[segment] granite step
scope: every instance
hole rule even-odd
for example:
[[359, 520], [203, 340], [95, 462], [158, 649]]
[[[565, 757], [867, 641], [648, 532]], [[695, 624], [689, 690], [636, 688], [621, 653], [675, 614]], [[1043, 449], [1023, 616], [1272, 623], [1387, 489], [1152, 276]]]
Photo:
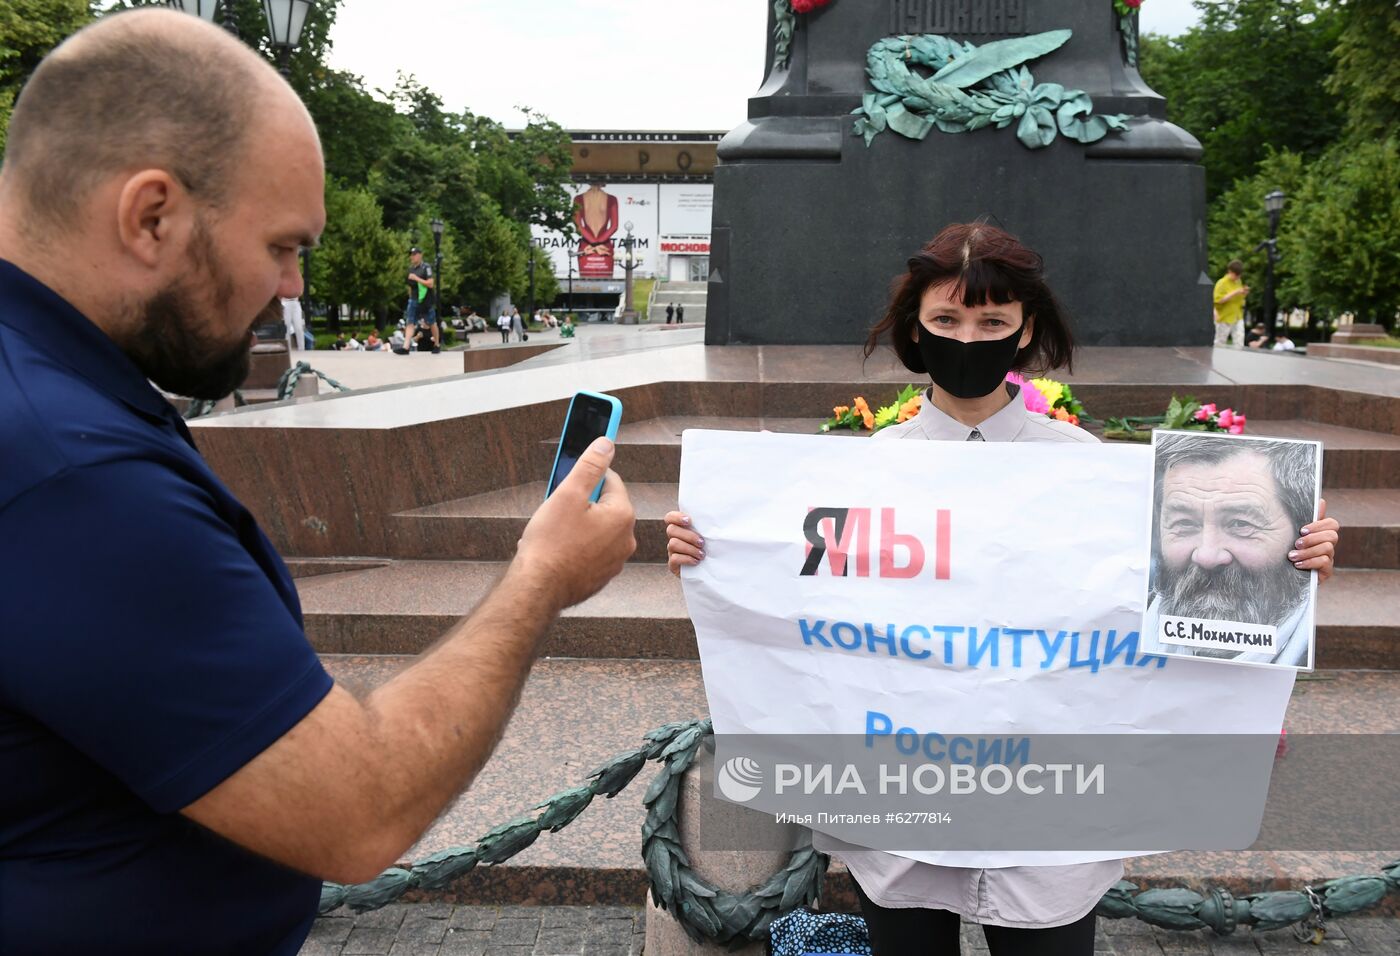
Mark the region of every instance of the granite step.
[[[395, 561], [380, 567], [297, 579], [308, 635], [318, 651], [325, 653], [380, 654], [417, 653], [428, 646], [485, 595], [504, 567], [495, 562]], [[631, 563], [607, 588], [585, 603], [566, 611], [550, 634], [543, 654], [556, 657], [696, 660], [698, 649], [679, 581], [660, 564]], [[1318, 593], [1318, 668], [1400, 670], [1400, 571], [1342, 570]]]
[[[309, 640], [319, 653], [362, 654], [417, 654], [429, 646], [488, 593], [505, 569], [504, 562], [398, 561], [296, 579]], [[542, 656], [599, 659], [698, 659], [698, 649], [678, 580], [661, 564], [631, 563], [599, 595], [564, 611], [546, 640]]]
[[[1250, 435], [1316, 440], [1324, 444], [1323, 484], [1327, 488], [1391, 488], [1400, 485], [1400, 436], [1304, 420], [1250, 418]], [[812, 418], [667, 416], [626, 423], [619, 427], [617, 469], [628, 481], [675, 482], [679, 479], [681, 433], [687, 428], [814, 434], [820, 421]], [[830, 434], [860, 438], [856, 433], [845, 431]], [[552, 455], [553, 443], [548, 443]]]
[[[507, 560], [528, 520], [544, 496], [545, 482], [538, 482], [433, 505], [395, 515], [395, 558]], [[1323, 487], [1330, 514], [1344, 524], [1346, 537], [1336, 563], [1343, 568], [1400, 569], [1400, 488], [1335, 488]], [[646, 480], [654, 474], [636, 465], [638, 444], [619, 444], [618, 473], [640, 476], [627, 482], [637, 517], [637, 561], [656, 562], [666, 560], [664, 515], [678, 506], [678, 482]], [[664, 451], [664, 445], [647, 447]]]
[[[582, 782], [589, 771], [615, 753], [636, 747], [647, 729], [708, 713], [698, 662], [544, 660], [536, 664], [498, 749], [470, 790], [456, 801], [406, 855], [405, 863], [470, 842], [554, 793]], [[649, 765], [628, 788], [612, 800], [596, 800], [578, 819], [558, 833], [545, 834], [518, 855], [495, 867], [479, 868], [443, 890], [416, 893], [409, 901], [536, 904], [637, 903], [644, 899], [646, 880], [640, 856], [641, 795], [657, 770]], [[1374, 873], [1397, 856], [1395, 848], [1366, 852], [1180, 852], [1128, 861], [1127, 878], [1143, 887], [1223, 885], [1235, 894], [1300, 886], [1331, 876]], [[1400, 733], [1400, 672], [1347, 672], [1300, 679], [1286, 718], [1290, 733]], [[368, 692], [411, 662], [411, 658], [325, 655], [323, 659], [333, 677], [357, 693]], [[845, 875], [838, 867], [827, 890], [834, 903], [850, 891]]]

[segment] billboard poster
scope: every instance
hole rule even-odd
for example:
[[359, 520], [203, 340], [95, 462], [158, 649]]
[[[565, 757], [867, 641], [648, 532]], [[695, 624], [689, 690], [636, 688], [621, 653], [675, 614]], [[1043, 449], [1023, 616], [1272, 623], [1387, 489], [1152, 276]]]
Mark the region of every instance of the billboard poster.
[[534, 227], [533, 242], [549, 252], [556, 276], [563, 278], [570, 273], [570, 251], [577, 255], [572, 274], [585, 279], [620, 279], [624, 277], [626, 252], [623, 242], [628, 222], [632, 225], [636, 265], [634, 275], [651, 276], [656, 268], [659, 232], [658, 185], [597, 182], [573, 184], [573, 220], [577, 238], [572, 241], [560, 234]]
[[660, 216], [660, 233], [666, 236], [708, 237], [711, 233], [713, 202], [713, 184], [663, 184], [659, 186]]

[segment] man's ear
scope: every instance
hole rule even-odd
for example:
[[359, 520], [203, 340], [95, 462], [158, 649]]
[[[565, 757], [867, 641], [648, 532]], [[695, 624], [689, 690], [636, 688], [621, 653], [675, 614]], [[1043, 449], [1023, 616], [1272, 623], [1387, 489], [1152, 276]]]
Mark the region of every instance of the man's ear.
[[129, 176], [118, 194], [117, 219], [118, 238], [123, 251], [148, 268], [158, 268], [176, 253], [181, 254], [193, 228], [194, 210], [192, 200], [188, 193], [169, 172], [159, 169], [146, 169]]

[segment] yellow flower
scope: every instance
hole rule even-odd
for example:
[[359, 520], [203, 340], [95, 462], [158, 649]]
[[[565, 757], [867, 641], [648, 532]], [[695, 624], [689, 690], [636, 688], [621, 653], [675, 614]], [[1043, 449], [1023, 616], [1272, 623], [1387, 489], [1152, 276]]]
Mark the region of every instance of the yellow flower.
[[1064, 397], [1065, 387], [1062, 383], [1046, 378], [1031, 379], [1031, 384], [1039, 390], [1052, 408]]

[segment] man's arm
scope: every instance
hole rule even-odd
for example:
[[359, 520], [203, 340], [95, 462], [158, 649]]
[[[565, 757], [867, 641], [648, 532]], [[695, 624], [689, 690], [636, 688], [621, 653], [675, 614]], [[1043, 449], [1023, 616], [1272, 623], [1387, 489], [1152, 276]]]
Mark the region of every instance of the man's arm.
[[[342, 882], [364, 882], [399, 860], [452, 799], [468, 785], [488, 759], [510, 716], [543, 636], [561, 609], [585, 599], [613, 578], [634, 549], [632, 508], [621, 481], [607, 469], [613, 454], [611, 443], [600, 440], [582, 457], [570, 475], [531, 519], [505, 577], [478, 607], [415, 664], [361, 701], [339, 686], [283, 737], [184, 811], [190, 818], [255, 852], [302, 871]], [[605, 489], [598, 503], [589, 503], [589, 494], [606, 472]]]

